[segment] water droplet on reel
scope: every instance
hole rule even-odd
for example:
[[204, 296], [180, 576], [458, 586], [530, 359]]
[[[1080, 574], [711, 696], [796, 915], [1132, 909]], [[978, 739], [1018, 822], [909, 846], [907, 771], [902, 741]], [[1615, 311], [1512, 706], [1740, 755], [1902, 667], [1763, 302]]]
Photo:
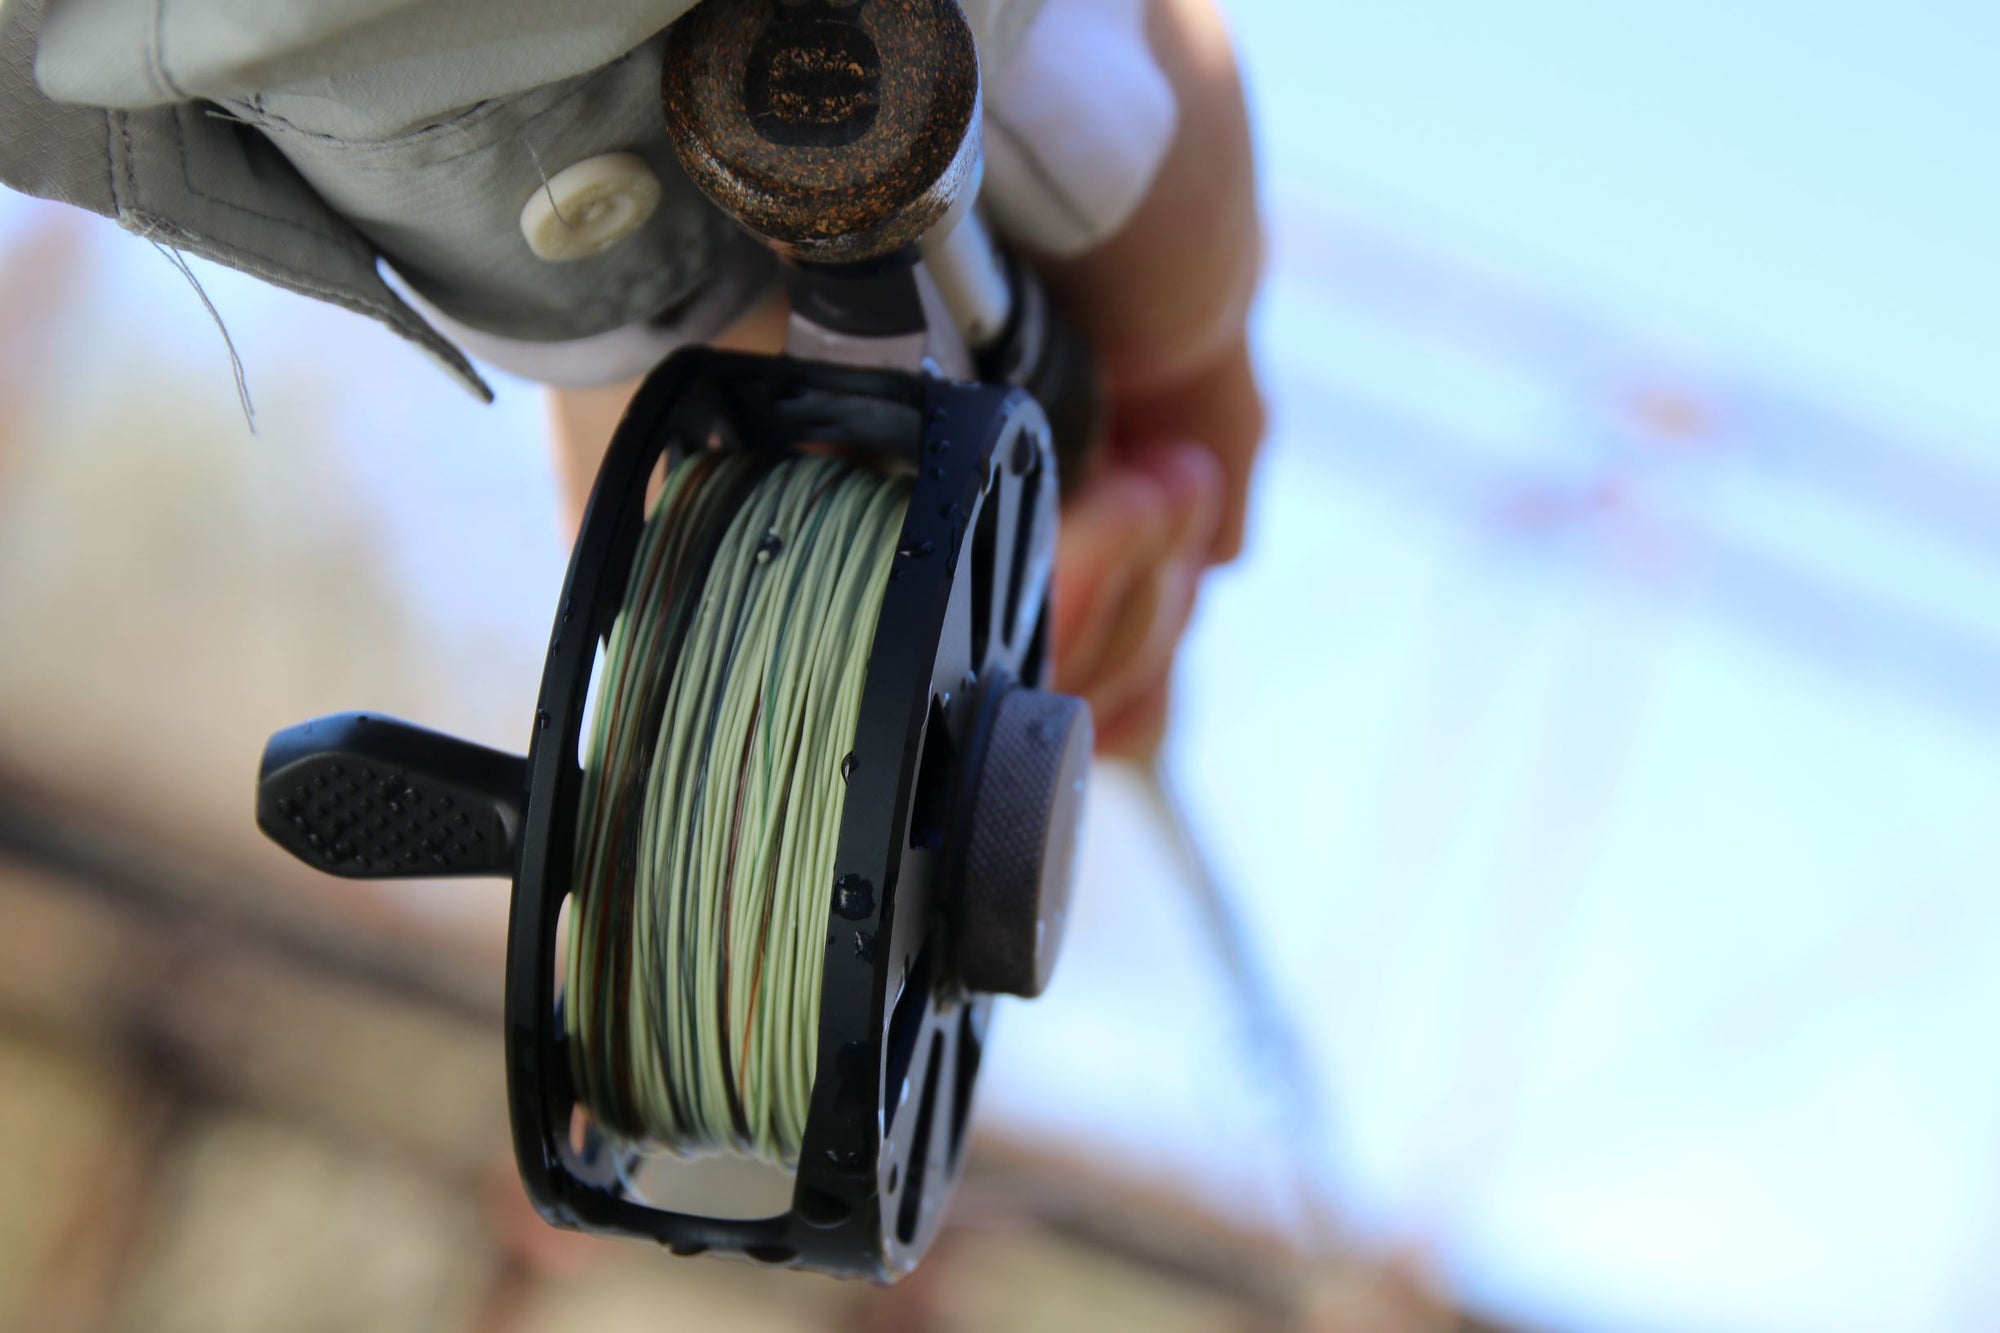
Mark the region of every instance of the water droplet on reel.
[[[858, 874], [851, 873], [840, 876], [835, 885], [835, 912], [848, 920], [863, 920], [875, 910], [874, 886], [868, 878]], [[861, 956], [860, 935], [856, 936], [856, 953]], [[872, 936], [869, 946], [872, 952]]]

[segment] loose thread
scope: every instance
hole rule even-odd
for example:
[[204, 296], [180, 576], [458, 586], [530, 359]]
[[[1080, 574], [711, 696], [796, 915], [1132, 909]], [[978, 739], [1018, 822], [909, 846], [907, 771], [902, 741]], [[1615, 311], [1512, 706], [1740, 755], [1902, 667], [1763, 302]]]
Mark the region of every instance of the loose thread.
[[558, 222], [567, 230], [575, 230], [574, 225], [569, 222], [563, 214], [553, 192], [549, 177], [532, 143], [523, 141], [540, 177], [543, 191]]
[[145, 238], [187, 281], [218, 330], [225, 344], [240, 407], [249, 433], [254, 436], [257, 432], [254, 407], [248, 386], [246, 369], [225, 322], [184, 255], [177, 249], [148, 234]]

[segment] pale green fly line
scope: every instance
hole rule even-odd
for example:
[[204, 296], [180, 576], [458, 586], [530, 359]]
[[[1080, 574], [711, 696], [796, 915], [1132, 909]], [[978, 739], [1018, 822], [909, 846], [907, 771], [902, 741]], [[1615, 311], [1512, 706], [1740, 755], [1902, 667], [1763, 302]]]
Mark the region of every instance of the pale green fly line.
[[621, 610], [607, 639], [583, 763], [563, 1005], [577, 1095], [603, 1128], [628, 1142], [691, 1154], [731, 1152], [794, 1165], [813, 1091], [826, 928], [848, 771], [874, 632], [908, 502], [910, 483], [832, 455], [798, 454], [768, 464], [737, 454], [700, 452], [671, 464], [640, 538]]

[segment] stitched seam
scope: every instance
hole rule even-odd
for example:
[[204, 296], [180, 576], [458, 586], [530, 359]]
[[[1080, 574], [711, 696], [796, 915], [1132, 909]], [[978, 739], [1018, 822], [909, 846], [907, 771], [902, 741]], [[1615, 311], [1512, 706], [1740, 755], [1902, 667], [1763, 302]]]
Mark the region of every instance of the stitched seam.
[[[443, 138], [449, 132], [469, 127], [470, 123], [532, 98], [540, 89], [531, 89], [521, 93], [482, 101], [446, 120], [386, 139], [356, 141], [301, 128], [284, 116], [264, 109], [259, 98], [255, 106], [250, 108], [258, 119], [341, 156], [363, 156], [397, 153], [428, 138]], [[529, 115], [528, 120], [540, 119], [565, 107], [589, 93], [615, 69], [637, 58], [655, 39], [649, 40], [617, 60], [576, 77], [575, 87]], [[471, 145], [434, 160], [430, 165], [445, 165], [495, 148], [503, 141], [495, 140]], [[234, 104], [242, 108], [250, 105], [240, 101]]]
[[182, 100], [193, 100], [171, 73], [164, 52], [165, 6], [168, 0], [155, 0], [155, 23], [154, 46], [159, 76], [173, 96]]
[[159, 79], [174, 97], [186, 99], [187, 95], [169, 71], [164, 51], [165, 11], [167, 0], [154, 0], [154, 28], [152, 41], [153, 55]]
[[1014, 147], [1028, 167], [1031, 174], [1070, 221], [1087, 237], [1097, 232], [1096, 225], [1054, 176], [1047, 166], [1033, 150], [1029, 142], [1021, 132], [1007, 123], [1003, 116], [988, 108], [989, 121]]
[[[405, 307], [374, 299], [337, 285], [330, 285], [292, 269], [274, 264], [269, 266], [282, 277], [278, 284], [312, 298], [373, 318], [402, 336], [439, 356], [451, 370], [490, 401], [492, 393], [460, 350]], [[121, 220], [136, 223], [139, 234], [159, 239], [176, 249], [191, 249], [204, 257], [212, 238], [203, 233], [180, 225], [170, 220], [134, 209], [121, 211]], [[268, 276], [245, 269], [266, 282], [275, 280]], [[237, 253], [233, 247], [220, 246], [224, 252]]]
[[107, 108], [104, 112], [105, 120], [105, 163], [108, 195], [114, 214], [122, 210], [117, 181], [115, 144], [120, 116]]
[[302, 127], [283, 115], [266, 108], [262, 93], [246, 99], [221, 99], [223, 105], [248, 111], [260, 125], [281, 129], [302, 139], [333, 148], [364, 152], [404, 146], [428, 136], [443, 137], [446, 131], [454, 130], [492, 110], [530, 95], [535, 89], [509, 98], [488, 99], [478, 102], [443, 120], [385, 139], [356, 141]]
[[[181, 132], [183, 108], [172, 109], [175, 148], [180, 159], [182, 182], [189, 195], [222, 210], [292, 230], [374, 260], [379, 251], [363, 235], [324, 231], [301, 221], [273, 215], [201, 189], [194, 181], [188, 162], [185, 135]], [[587, 324], [611, 318], [625, 319], [634, 313], [634, 306], [652, 303], [633, 301], [633, 289], [621, 285], [574, 309], [572, 318]], [[673, 264], [660, 274], [633, 286], [671, 288], [662, 297], [684, 295], [690, 284], [682, 265]], [[118, 118], [124, 129], [129, 194], [136, 205], [140, 194], [133, 171], [135, 159], [126, 117]], [[240, 245], [230, 249], [253, 255], [263, 263], [283, 267], [287, 272], [304, 273], [294, 265], [284, 264], [268, 254], [261, 254]]]
[[[118, 128], [124, 151], [123, 169], [125, 178], [125, 195], [134, 207], [138, 204], [138, 197], [129, 116], [121, 113], [118, 117]], [[121, 203], [121, 212], [125, 206]]]
[[159, 19], [159, 0], [153, 0], [144, 48], [144, 57], [147, 76], [155, 94], [163, 99], [169, 96], [158, 70], [156, 54]]
[[[172, 109], [174, 140], [181, 169], [183, 185], [190, 196], [230, 212], [293, 230], [357, 254], [373, 257], [376, 252], [373, 247], [357, 234], [326, 230], [306, 222], [260, 211], [233, 200], [203, 190], [195, 182], [189, 166], [186, 148], [186, 137], [182, 131], [182, 107]], [[131, 142], [127, 136], [127, 150], [129, 156]]]
[[148, 77], [158, 95], [164, 99], [177, 94], [171, 87], [165, 75], [160, 49], [164, 0], [152, 0], [150, 22], [146, 38], [145, 55]]
[[[585, 337], [646, 318], [654, 310], [671, 307], [703, 294], [699, 273], [691, 273], [665, 255], [666, 266], [632, 281], [597, 285], [604, 289], [587, 300], [565, 304], [562, 314], [563, 326], [583, 332], [566, 332], [553, 339], [501, 334], [529, 341], [565, 341]], [[450, 317], [478, 327], [479, 319], [448, 310]], [[407, 282], [410, 271], [402, 270]]]

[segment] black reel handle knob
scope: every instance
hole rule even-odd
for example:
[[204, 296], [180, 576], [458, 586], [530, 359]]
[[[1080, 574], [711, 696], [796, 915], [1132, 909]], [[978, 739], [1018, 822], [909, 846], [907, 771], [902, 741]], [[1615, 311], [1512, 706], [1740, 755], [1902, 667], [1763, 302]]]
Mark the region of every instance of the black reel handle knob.
[[790, 258], [819, 263], [852, 263], [878, 258], [909, 247], [976, 192], [980, 167], [979, 76], [974, 37], [957, 0], [705, 0], [670, 29], [662, 76], [662, 102], [671, 137], [689, 177], [725, 212]]
[[266, 745], [259, 777], [256, 821], [266, 835], [302, 861], [322, 871], [350, 878], [512, 876], [528, 776], [525, 759], [379, 715], [348, 713], [321, 718], [277, 732]]
[[970, 990], [1036, 997], [1045, 988], [1060, 950], [1074, 878], [1084, 794], [1094, 740], [1090, 709], [1080, 699], [1030, 688], [1010, 688], [997, 707], [981, 760], [954, 933], [959, 977]]

